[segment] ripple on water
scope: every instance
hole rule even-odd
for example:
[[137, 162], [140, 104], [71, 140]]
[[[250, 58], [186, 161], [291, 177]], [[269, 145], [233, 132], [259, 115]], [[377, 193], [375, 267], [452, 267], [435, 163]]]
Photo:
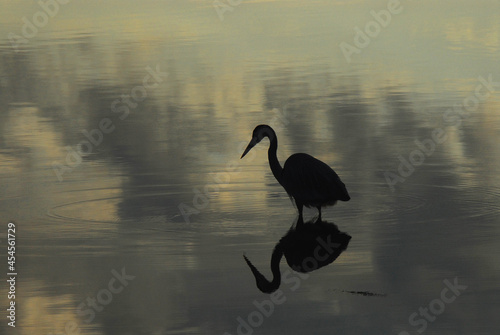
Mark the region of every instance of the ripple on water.
[[128, 220], [127, 215], [134, 219], [146, 217], [162, 217], [164, 222], [171, 219], [176, 213], [168, 208], [178, 204], [179, 192], [172, 191], [167, 185], [156, 185], [153, 187], [146, 187], [132, 190], [128, 190], [121, 187], [107, 187], [64, 190], [61, 194], [55, 196], [54, 198], [67, 200], [49, 208], [46, 214], [49, 218], [67, 221], [87, 222], [114, 223]]
[[474, 219], [476, 223], [478, 218], [485, 219], [496, 217], [500, 214], [500, 191], [492, 187], [486, 189], [478, 186], [469, 186], [465, 187], [433, 184], [416, 184], [404, 191], [390, 192], [384, 183], [371, 183], [365, 184], [357, 183], [350, 183], [351, 189], [351, 201], [344, 203], [340, 202], [332, 209], [325, 210], [326, 217], [332, 215], [338, 223], [344, 220], [355, 221], [361, 218], [367, 218], [370, 223], [397, 223], [402, 216], [416, 222], [424, 220], [430, 222], [444, 220], [461, 220]]
[[112, 223], [116, 223], [119, 219], [117, 212], [117, 207], [121, 199], [120, 195], [113, 197], [108, 197], [75, 201], [58, 205], [53, 207], [48, 210], [47, 215], [48, 217], [68, 221]]
[[[368, 185], [353, 185], [351, 194], [352, 200], [346, 203], [340, 201], [335, 207], [324, 210], [325, 218], [333, 217], [335, 222], [350, 221], [363, 218], [373, 221], [392, 221], [402, 215], [415, 215], [418, 221], [423, 213], [432, 213], [430, 220], [457, 219], [499, 216], [500, 210], [500, 192], [492, 189], [482, 189], [478, 187], [461, 187], [441, 185], [417, 185], [408, 192], [390, 193], [384, 183], [370, 183], [363, 193], [358, 190]], [[271, 195], [264, 189], [258, 188], [254, 190], [246, 190], [240, 199], [234, 190], [221, 190], [218, 194], [202, 212], [208, 220], [227, 221], [225, 226], [229, 227], [233, 224], [237, 226], [240, 221], [247, 221], [256, 218], [263, 220], [272, 217], [280, 216], [293, 219], [296, 210], [284, 191], [277, 193], [275, 189]], [[124, 200], [121, 189], [96, 188], [66, 192], [74, 200], [54, 206], [46, 213], [51, 218], [68, 221], [114, 223], [125, 220], [119, 213], [119, 207]], [[142, 190], [140, 194], [127, 194], [127, 202], [139, 205], [153, 203], [157, 197], [173, 197], [171, 203], [177, 204], [177, 194], [153, 190]], [[152, 205], [149, 216], [162, 217], [162, 221], [174, 223], [180, 221], [178, 210], [170, 210], [171, 218], [164, 209], [156, 208]], [[310, 210], [304, 215], [316, 215], [316, 211]], [[244, 203], [249, 199], [253, 199], [253, 203]], [[240, 223], [246, 227], [246, 223]]]
[[398, 194], [393, 197], [384, 199], [384, 204], [385, 210], [380, 210], [381, 213], [385, 212], [391, 217], [405, 215], [414, 213], [419, 214], [416, 220], [420, 220], [423, 218], [427, 221], [476, 219], [480, 218], [485, 219], [496, 217], [500, 214], [500, 191], [492, 188], [487, 189], [477, 186], [469, 186], [465, 187], [429, 184], [419, 184], [414, 187], [410, 193]]
[[[454, 188], [450, 197], [441, 199], [453, 205], [457, 209], [453, 212], [448, 214], [449, 217], [453, 219], [467, 219], [488, 218], [497, 217], [500, 213], [500, 190], [492, 188], [485, 188], [477, 186], [459, 187]], [[438, 187], [440, 186], [425, 185], [431, 187]]]

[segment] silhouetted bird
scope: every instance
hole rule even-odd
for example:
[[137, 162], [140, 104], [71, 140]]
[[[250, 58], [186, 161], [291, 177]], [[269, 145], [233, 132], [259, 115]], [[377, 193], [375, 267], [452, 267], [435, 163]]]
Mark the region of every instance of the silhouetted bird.
[[345, 186], [333, 169], [321, 161], [305, 153], [298, 153], [294, 154], [287, 159], [283, 169], [277, 158], [277, 137], [273, 129], [267, 125], [260, 125], [255, 128], [250, 142], [241, 157], [242, 158], [257, 144], [265, 137], [270, 138], [270, 145], [268, 151], [269, 164], [274, 176], [284, 188], [290, 197], [294, 199], [299, 212], [299, 222], [303, 222], [302, 212], [303, 206], [310, 207], [316, 207], [319, 212], [319, 216], [318, 220], [321, 220], [321, 207], [333, 205], [339, 200], [344, 201], [349, 201], [350, 197]]

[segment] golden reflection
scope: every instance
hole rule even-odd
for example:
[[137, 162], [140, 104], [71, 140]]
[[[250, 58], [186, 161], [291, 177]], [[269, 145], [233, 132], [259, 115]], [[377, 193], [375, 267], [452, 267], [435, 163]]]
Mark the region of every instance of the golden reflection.
[[500, 24], [496, 21], [492, 21], [490, 27], [482, 27], [481, 23], [477, 22], [476, 18], [468, 17], [469, 18], [464, 18], [458, 22], [450, 22], [446, 23], [444, 31], [446, 37], [452, 44], [451, 48], [458, 50], [466, 50], [473, 46], [478, 46], [493, 51], [498, 50], [500, 43]]
[[[354, 27], [365, 25], [371, 10], [382, 10], [388, 1], [291, 1], [244, 0], [220, 21], [211, 1], [156, 1], [116, 0], [93, 2], [74, 0], [63, 6], [50, 22], [16, 51], [7, 37], [10, 32], [21, 34], [24, 15], [30, 19], [40, 8], [39, 2], [2, 1], [0, 64], [0, 211], [4, 220], [14, 220], [19, 227], [20, 291], [19, 329], [22, 334], [61, 333], [67, 322], [74, 322], [86, 334], [142, 333], [155, 334], [185, 333], [224, 334], [256, 299], [254, 286], [237, 285], [250, 275], [240, 256], [243, 251], [251, 252], [251, 260], [269, 260], [268, 250], [289, 222], [297, 211], [269, 170], [265, 145], [254, 149], [244, 160], [239, 160], [255, 124], [270, 124], [280, 138], [280, 162], [294, 152], [309, 152], [337, 169], [353, 200], [328, 212], [356, 237], [349, 250], [336, 261], [334, 276], [316, 276], [317, 292], [328, 292], [333, 279], [343, 287], [387, 287], [391, 295], [391, 304], [367, 304], [365, 300], [323, 295], [306, 290], [290, 293], [288, 305], [257, 332], [271, 333], [286, 322], [299, 333], [317, 333], [316, 324], [334, 325], [338, 334], [371, 333], [374, 323], [381, 334], [407, 323], [408, 315], [446, 274], [464, 276], [472, 284], [466, 303], [455, 304], [438, 323], [451, 331], [471, 308], [478, 311], [475, 323], [484, 330], [495, 329], [485, 309], [497, 298], [498, 266], [493, 266], [498, 229], [500, 104], [497, 91], [459, 125], [441, 124], [444, 111], [473, 93], [479, 75], [499, 81], [498, 56], [500, 29], [497, 4], [460, 3], [424, 1], [410, 5], [358, 54], [357, 60], [347, 64], [338, 45], [343, 41], [352, 42]], [[110, 270], [123, 267], [138, 277], [91, 326], [85, 328], [73, 309], [89, 294], [97, 294], [109, 280]], [[407, 159], [437, 126], [446, 128], [447, 137], [392, 193], [384, 178], [384, 171], [398, 171], [398, 154]], [[85, 135], [98, 128], [102, 120], [112, 120], [114, 130], [92, 140], [99, 142], [77, 162], [67, 153], [90, 139]], [[142, 98], [131, 96], [143, 89], [148, 67], [162, 73], [162, 80]], [[178, 208], [185, 203], [197, 211], [186, 220]], [[53, 163], [69, 168], [59, 177]], [[228, 174], [218, 181], [213, 178], [219, 173]], [[464, 329], [462, 333], [475, 333], [478, 329]], [[7, 297], [3, 288], [0, 300]]]
[[[32, 297], [26, 297], [23, 301], [22, 311], [23, 315], [22, 325], [22, 329], [26, 331], [21, 334], [47, 335], [48, 334], [67, 334], [70, 329], [73, 333], [77, 330], [87, 333], [90, 331], [90, 334], [99, 334], [100, 332], [91, 331], [88, 326], [84, 325], [75, 313], [75, 307], [77, 302], [73, 299], [72, 295], [66, 294], [51, 296], [40, 294]], [[37, 289], [42, 289], [45, 287], [41, 284]], [[30, 282], [29, 287], [35, 284]]]

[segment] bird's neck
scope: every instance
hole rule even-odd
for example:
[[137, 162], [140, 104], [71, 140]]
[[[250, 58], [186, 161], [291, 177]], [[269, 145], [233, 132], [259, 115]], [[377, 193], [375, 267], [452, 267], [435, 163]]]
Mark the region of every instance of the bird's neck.
[[273, 276], [272, 282], [265, 278], [265, 276], [261, 274], [255, 266], [250, 262], [246, 256], [243, 256], [247, 264], [250, 268], [256, 280], [257, 287], [264, 293], [271, 293], [275, 291], [279, 288], [281, 281], [281, 275], [279, 267], [279, 264], [283, 255], [283, 249], [279, 242], [273, 251], [271, 259], [271, 268]]
[[281, 275], [279, 266], [281, 259], [283, 255], [283, 250], [280, 243], [278, 243], [273, 251], [273, 253], [271, 259], [271, 269], [273, 277], [271, 284], [272, 287], [276, 287], [277, 289], [280, 285], [281, 281]]
[[270, 146], [268, 150], [268, 159], [270, 167], [273, 173], [273, 174], [280, 184], [282, 184], [282, 170], [283, 170], [278, 160], [277, 155], [277, 151], [278, 143], [276, 135], [273, 130], [268, 136], [270, 140]]

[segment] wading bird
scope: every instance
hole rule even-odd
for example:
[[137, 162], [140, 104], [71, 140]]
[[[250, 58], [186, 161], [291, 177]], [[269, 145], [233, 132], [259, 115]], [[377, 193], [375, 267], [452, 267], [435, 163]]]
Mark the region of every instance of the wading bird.
[[290, 197], [294, 199], [299, 213], [299, 222], [303, 222], [303, 206], [310, 207], [316, 207], [319, 212], [319, 216], [318, 220], [321, 221], [321, 207], [328, 206], [333, 206], [338, 200], [345, 201], [349, 201], [350, 197], [345, 186], [333, 169], [321, 161], [305, 153], [298, 153], [294, 154], [287, 159], [283, 169], [277, 158], [277, 148], [278, 144], [277, 137], [273, 129], [267, 125], [258, 125], [253, 132], [252, 138], [241, 157], [242, 158], [257, 144], [265, 137], [269, 138], [270, 144], [268, 151], [268, 158], [270, 167], [274, 176], [277, 180], [284, 188]]

